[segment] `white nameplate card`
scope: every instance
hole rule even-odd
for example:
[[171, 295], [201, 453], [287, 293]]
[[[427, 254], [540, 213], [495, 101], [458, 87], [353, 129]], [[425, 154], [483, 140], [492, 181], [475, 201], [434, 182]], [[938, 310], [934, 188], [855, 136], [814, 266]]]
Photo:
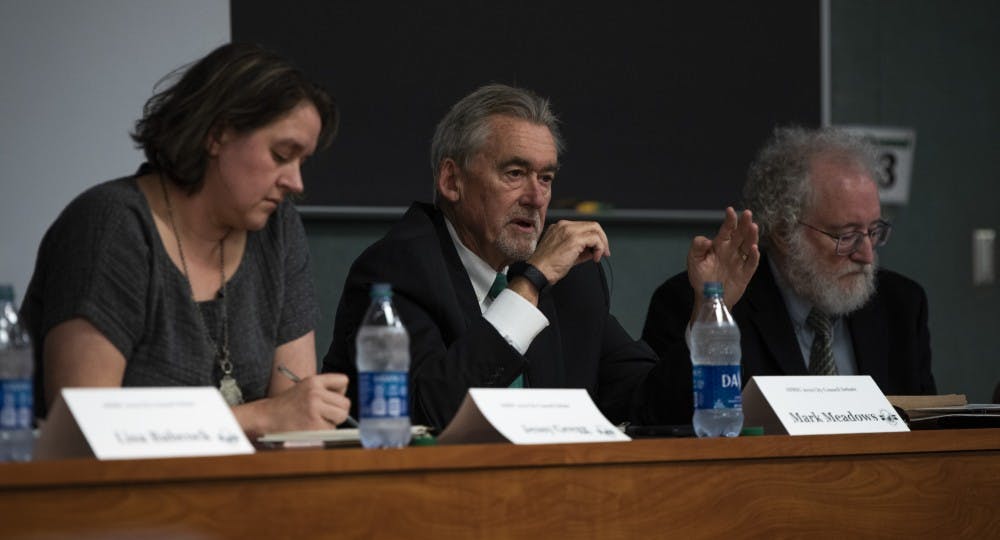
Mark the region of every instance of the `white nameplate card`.
[[908, 428], [870, 376], [754, 376], [745, 387], [742, 394], [745, 425], [762, 425], [766, 434], [804, 435], [889, 432], [906, 432]]
[[249, 454], [255, 452], [217, 388], [210, 387], [170, 387], [163, 388], [63, 388], [44, 425], [36, 449], [36, 459], [53, 459], [73, 457], [95, 456], [100, 460]]
[[609, 422], [598, 409], [585, 389], [547, 389], [471, 388], [468, 392], [457, 414], [437, 439], [440, 444], [511, 442], [517, 444], [539, 444], [626, 441], [632, 440]]

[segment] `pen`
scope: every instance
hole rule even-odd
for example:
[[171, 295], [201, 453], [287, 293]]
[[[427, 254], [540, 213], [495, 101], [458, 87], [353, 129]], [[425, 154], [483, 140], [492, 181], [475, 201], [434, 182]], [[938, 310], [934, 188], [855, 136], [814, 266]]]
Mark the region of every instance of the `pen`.
[[[285, 366], [283, 364], [279, 364], [277, 368], [281, 373], [294, 382], [297, 383], [301, 381], [301, 378]], [[359, 427], [358, 423], [352, 416], [348, 414], [346, 418], [345, 423], [350, 426], [355, 428]]]

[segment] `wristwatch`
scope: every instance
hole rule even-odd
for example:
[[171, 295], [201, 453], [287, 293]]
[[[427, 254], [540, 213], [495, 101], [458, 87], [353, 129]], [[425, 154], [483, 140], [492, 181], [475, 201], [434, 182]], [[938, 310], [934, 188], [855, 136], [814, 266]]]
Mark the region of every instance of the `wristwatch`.
[[519, 261], [510, 265], [507, 272], [507, 276], [508, 282], [519, 276], [528, 280], [535, 288], [539, 295], [545, 288], [549, 286], [549, 282], [545, 275], [535, 266], [525, 261]]

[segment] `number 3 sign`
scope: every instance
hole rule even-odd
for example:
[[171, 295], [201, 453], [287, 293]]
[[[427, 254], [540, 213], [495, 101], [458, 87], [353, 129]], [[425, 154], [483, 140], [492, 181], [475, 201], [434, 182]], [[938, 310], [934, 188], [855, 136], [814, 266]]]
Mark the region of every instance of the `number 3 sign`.
[[865, 137], [877, 147], [879, 154], [879, 159], [883, 173], [880, 181], [880, 198], [882, 203], [897, 204], [907, 204], [909, 193], [916, 136], [914, 130], [905, 128], [864, 126], [839, 126], [840, 129]]

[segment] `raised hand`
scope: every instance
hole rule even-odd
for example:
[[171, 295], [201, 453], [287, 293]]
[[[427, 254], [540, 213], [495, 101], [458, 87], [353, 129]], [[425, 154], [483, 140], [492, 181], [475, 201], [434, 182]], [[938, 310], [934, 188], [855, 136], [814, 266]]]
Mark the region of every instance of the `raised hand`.
[[695, 292], [695, 303], [692, 321], [700, 307], [704, 282], [718, 281], [723, 283], [725, 304], [730, 308], [740, 299], [755, 271], [760, 259], [760, 254], [758, 244], [758, 227], [752, 220], [752, 213], [746, 209], [738, 215], [732, 207], [727, 207], [724, 220], [715, 237], [711, 240], [703, 236], [698, 236], [693, 239], [687, 258], [687, 269], [690, 283]]

